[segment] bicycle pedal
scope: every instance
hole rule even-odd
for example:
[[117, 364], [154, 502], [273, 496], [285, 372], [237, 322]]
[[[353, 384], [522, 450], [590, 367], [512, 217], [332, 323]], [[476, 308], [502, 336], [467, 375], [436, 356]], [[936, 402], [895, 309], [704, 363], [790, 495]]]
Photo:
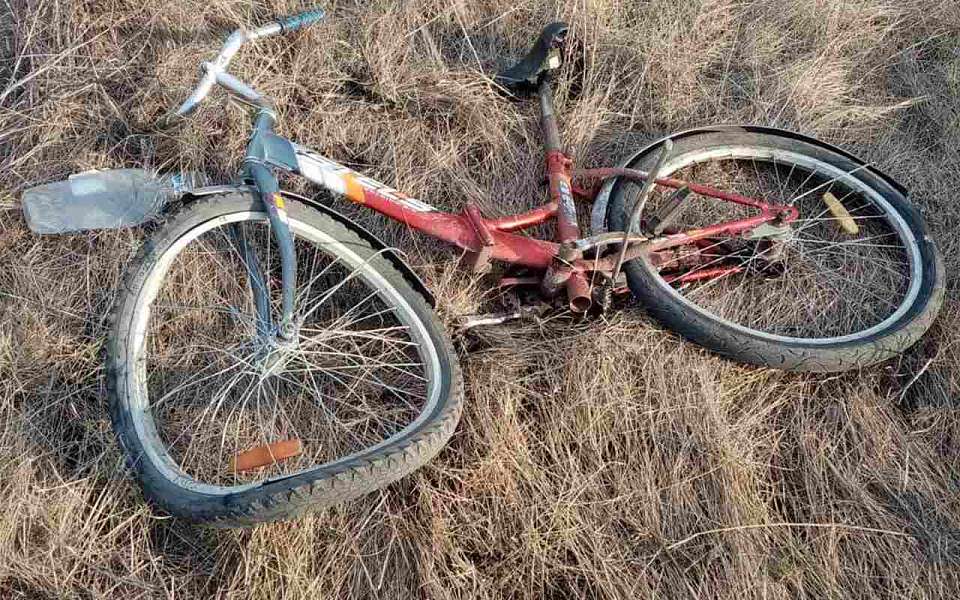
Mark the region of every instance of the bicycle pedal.
[[691, 192], [689, 188], [684, 186], [671, 194], [660, 208], [652, 217], [648, 226], [648, 231], [656, 236], [661, 235], [666, 228], [670, 225], [684, 202]]

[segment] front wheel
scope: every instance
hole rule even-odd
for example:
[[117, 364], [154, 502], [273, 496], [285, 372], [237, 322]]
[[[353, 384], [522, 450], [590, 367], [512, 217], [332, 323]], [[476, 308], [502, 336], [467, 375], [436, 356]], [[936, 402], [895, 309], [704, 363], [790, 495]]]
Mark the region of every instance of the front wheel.
[[463, 387], [455, 355], [432, 309], [385, 255], [340, 221], [296, 201], [286, 203], [298, 261], [296, 335], [280, 336], [276, 328], [281, 300], [279, 253], [261, 202], [250, 195], [236, 194], [197, 200], [173, 216], [150, 238], [130, 268], [115, 310], [108, 360], [112, 420], [122, 446], [148, 498], [175, 515], [228, 527], [292, 517], [307, 509], [339, 503], [384, 486], [413, 471], [437, 454], [452, 434], [462, 411]]
[[[944, 300], [943, 262], [920, 217], [903, 193], [874, 171], [829, 148], [786, 136], [731, 128], [690, 135], [678, 139], [660, 174], [798, 208], [799, 217], [787, 227], [769, 227], [745, 236], [718, 236], [678, 250], [672, 255], [635, 259], [624, 266], [630, 289], [662, 325], [710, 349], [743, 362], [797, 371], [840, 371], [883, 361], [911, 346], [929, 328]], [[670, 231], [685, 231], [756, 214], [755, 209], [704, 197], [690, 196], [670, 218]], [[618, 181], [611, 192], [607, 216], [609, 230], [623, 230], [626, 217], [639, 194], [639, 185]], [[648, 203], [644, 213], [651, 216], [668, 201], [658, 190]], [[650, 152], [629, 166], [650, 171], [657, 157]]]

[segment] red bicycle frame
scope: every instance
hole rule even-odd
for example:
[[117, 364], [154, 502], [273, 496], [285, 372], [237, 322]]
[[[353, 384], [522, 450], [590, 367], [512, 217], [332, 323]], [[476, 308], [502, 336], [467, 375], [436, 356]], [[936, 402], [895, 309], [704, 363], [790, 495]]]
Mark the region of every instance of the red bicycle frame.
[[[593, 202], [598, 188], [594, 186], [591, 192], [573, 184], [574, 179], [599, 181], [616, 177], [644, 182], [649, 176], [647, 172], [624, 168], [573, 169], [572, 160], [562, 152], [550, 84], [546, 77], [541, 80], [538, 91], [545, 144], [546, 171], [551, 202], [521, 214], [492, 219], [483, 218], [475, 204], [468, 203], [460, 214], [441, 211], [300, 146], [295, 146], [300, 173], [312, 181], [342, 194], [351, 200], [433, 237], [443, 240], [466, 251], [474, 270], [484, 272], [493, 260], [544, 270], [540, 288], [547, 296], [554, 296], [565, 287], [571, 310], [582, 313], [591, 306], [593, 297], [590, 282], [596, 274], [609, 281], [618, 263], [619, 253], [602, 253], [604, 246], [619, 245], [625, 239], [623, 231], [583, 238], [577, 220], [575, 196]], [[663, 264], [656, 254], [720, 235], [742, 235], [765, 223], [784, 224], [795, 220], [798, 214], [795, 207], [775, 204], [700, 184], [664, 177], [655, 179], [655, 185], [675, 189], [687, 188], [691, 193], [758, 209], [756, 216], [723, 222], [706, 227], [648, 238], [638, 235], [629, 237], [623, 259], [628, 261], [647, 254], [655, 264]], [[727, 266], [678, 275], [670, 280], [684, 282], [722, 276], [740, 268]], [[537, 239], [516, 233], [554, 219], [557, 223], [554, 241]], [[583, 256], [589, 250], [596, 254], [590, 258]]]

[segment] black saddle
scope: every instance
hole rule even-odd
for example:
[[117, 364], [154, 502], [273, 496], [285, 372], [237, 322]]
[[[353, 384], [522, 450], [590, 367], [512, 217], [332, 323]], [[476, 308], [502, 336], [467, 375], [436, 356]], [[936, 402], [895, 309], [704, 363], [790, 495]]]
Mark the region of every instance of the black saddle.
[[533, 91], [539, 83], [540, 76], [544, 73], [559, 67], [559, 52], [551, 52], [561, 48], [565, 40], [568, 29], [568, 24], [561, 22], [555, 22], [548, 25], [543, 29], [534, 45], [521, 60], [511, 67], [496, 74], [493, 80], [512, 94]]

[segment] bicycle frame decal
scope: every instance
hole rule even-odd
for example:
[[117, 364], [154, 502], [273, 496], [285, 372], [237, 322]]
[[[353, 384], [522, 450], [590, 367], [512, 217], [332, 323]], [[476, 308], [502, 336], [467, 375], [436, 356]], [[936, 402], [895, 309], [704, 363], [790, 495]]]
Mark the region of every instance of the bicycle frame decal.
[[559, 208], [563, 211], [564, 217], [574, 226], [578, 226], [576, 211], [574, 209], [575, 205], [569, 180], [565, 179], [561, 179], [558, 184], [558, 188], [560, 196]]
[[355, 203], [366, 204], [368, 191], [390, 200], [416, 212], [433, 212], [435, 208], [373, 179], [360, 174], [345, 166], [304, 147], [293, 144], [297, 160], [299, 173], [312, 182], [345, 196]]

